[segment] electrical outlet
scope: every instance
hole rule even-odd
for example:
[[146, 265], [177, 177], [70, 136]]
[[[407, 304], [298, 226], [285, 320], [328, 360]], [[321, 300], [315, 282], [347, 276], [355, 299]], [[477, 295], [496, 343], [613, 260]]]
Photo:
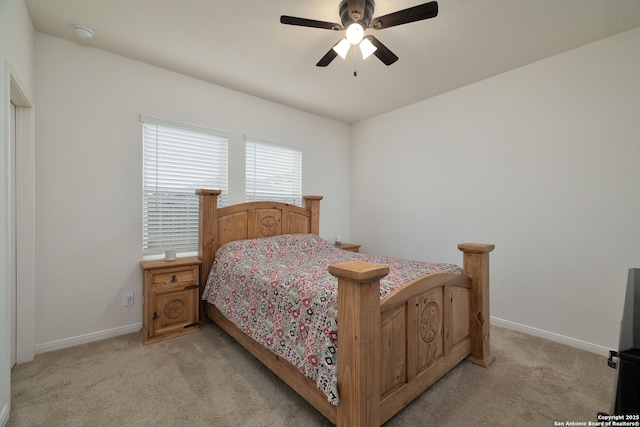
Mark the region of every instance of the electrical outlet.
[[134, 305], [134, 293], [125, 293], [123, 296], [123, 305], [126, 307], [130, 307]]

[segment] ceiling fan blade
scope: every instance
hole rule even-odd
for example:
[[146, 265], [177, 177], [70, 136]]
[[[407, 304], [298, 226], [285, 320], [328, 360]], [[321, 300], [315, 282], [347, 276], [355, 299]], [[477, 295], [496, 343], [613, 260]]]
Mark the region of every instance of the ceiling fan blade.
[[282, 15], [279, 21], [283, 24], [299, 26], [316, 28], [332, 30], [344, 30], [343, 26], [340, 24], [303, 18], [294, 17], [290, 16]]
[[349, 15], [353, 20], [357, 22], [364, 16], [365, 10], [365, 0], [348, 0], [348, 11]]
[[396, 62], [399, 58], [391, 51], [376, 38], [373, 36], [369, 35], [364, 38], [369, 40], [377, 49], [372, 53], [377, 57], [386, 65], [388, 66]]
[[338, 54], [332, 47], [320, 60], [316, 65], [316, 66], [321, 67], [325, 67], [329, 65], [336, 57]]
[[377, 29], [382, 29], [413, 22], [436, 17], [438, 13], [438, 4], [435, 0], [424, 4], [402, 10], [375, 18], [371, 23], [370, 28]]

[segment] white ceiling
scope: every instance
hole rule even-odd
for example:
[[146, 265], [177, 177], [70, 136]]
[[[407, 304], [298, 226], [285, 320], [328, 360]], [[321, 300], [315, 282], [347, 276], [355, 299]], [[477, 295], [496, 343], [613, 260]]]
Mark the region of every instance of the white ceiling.
[[[338, 57], [326, 68], [315, 67], [316, 62], [344, 35], [340, 32], [279, 24], [280, 15], [287, 15], [340, 23], [337, 0], [25, 0], [35, 30], [75, 41], [322, 116], [350, 124], [487, 78], [606, 37], [640, 26], [640, 0], [439, 0], [439, 15], [435, 18], [377, 31], [367, 29], [400, 58], [395, 64], [387, 67], [375, 57], [356, 60], [352, 50], [345, 61]], [[374, 17], [421, 4], [427, 0], [377, 0]], [[74, 35], [74, 24], [87, 26], [96, 33], [92, 40], [85, 42]]]

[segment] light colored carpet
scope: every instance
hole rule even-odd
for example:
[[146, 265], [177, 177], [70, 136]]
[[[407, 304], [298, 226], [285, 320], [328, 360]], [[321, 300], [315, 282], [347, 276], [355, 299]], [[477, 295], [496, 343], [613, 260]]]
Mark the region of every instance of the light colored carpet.
[[[12, 372], [12, 407], [8, 426], [271, 426], [327, 426], [332, 425], [218, 327], [208, 324], [200, 333], [143, 347], [138, 334], [131, 334], [53, 352], [38, 355], [34, 361], [16, 366]], [[615, 371], [607, 366], [606, 358], [559, 344], [505, 329], [492, 327], [492, 352], [496, 357], [495, 363], [485, 369], [464, 361], [388, 422], [384, 426], [553, 426], [555, 422], [596, 420], [597, 411], [609, 411]]]

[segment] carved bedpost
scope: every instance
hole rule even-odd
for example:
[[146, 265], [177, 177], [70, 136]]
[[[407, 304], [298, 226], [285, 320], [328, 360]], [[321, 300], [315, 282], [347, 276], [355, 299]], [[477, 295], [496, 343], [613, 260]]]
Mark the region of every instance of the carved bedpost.
[[338, 383], [341, 402], [338, 408], [337, 426], [367, 427], [380, 425], [380, 361], [381, 354], [380, 321], [380, 279], [389, 273], [389, 266], [356, 261], [329, 265], [329, 272], [338, 278]]
[[305, 208], [311, 212], [310, 225], [310, 233], [312, 234], [319, 235], [319, 213], [320, 201], [324, 198], [321, 196], [302, 196], [305, 201]]
[[489, 279], [489, 254], [495, 247], [495, 245], [489, 244], [466, 243], [458, 245], [458, 249], [463, 251], [463, 266], [464, 274], [471, 278], [472, 285], [471, 290], [471, 327], [472, 345], [471, 354], [467, 359], [472, 362], [479, 365], [485, 367], [493, 362], [494, 358], [490, 353], [490, 302]]
[[[208, 275], [213, 263], [218, 240], [217, 217], [217, 197], [221, 194], [221, 190], [200, 189], [195, 192], [199, 197], [200, 212], [199, 221], [199, 257], [202, 262], [200, 270], [200, 297], [201, 299]], [[200, 309], [201, 318], [203, 318], [204, 311]]]

